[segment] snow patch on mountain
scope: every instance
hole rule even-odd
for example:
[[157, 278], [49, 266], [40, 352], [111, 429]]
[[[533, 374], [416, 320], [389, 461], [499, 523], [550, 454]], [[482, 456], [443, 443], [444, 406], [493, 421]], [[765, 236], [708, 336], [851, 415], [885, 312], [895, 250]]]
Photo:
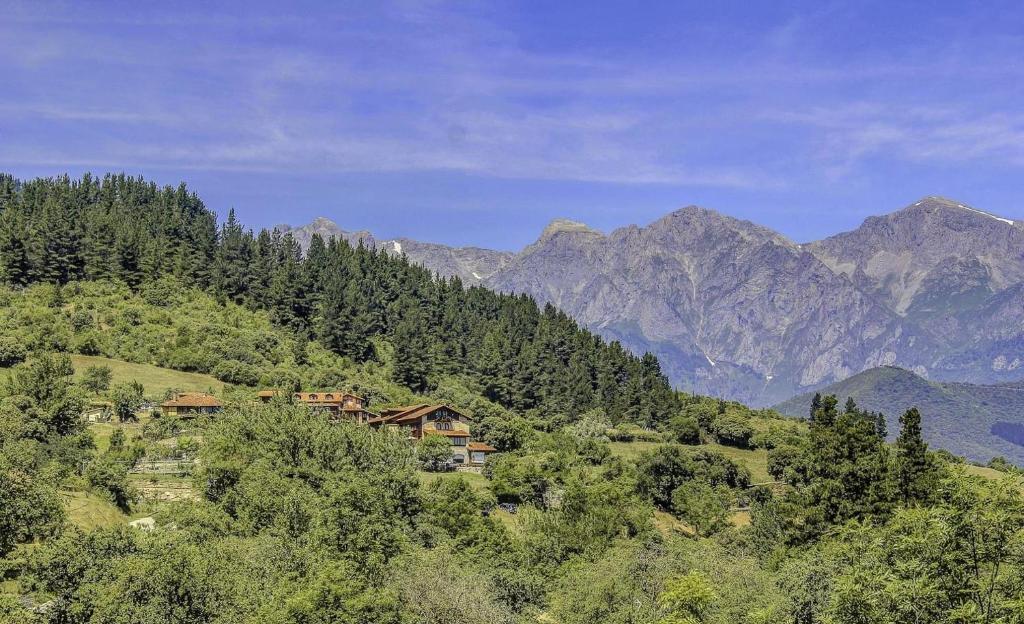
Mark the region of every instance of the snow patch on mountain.
[[986, 212], [972, 208], [962, 204], [957, 204], [958, 207], [969, 211], [989, 217], [1008, 224], [1012, 226], [1015, 224], [1015, 221], [1008, 219], [996, 216]]

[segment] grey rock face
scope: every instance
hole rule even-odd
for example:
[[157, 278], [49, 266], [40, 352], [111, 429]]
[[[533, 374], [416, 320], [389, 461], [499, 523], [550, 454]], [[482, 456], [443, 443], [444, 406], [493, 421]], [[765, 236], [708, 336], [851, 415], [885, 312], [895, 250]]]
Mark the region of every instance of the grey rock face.
[[766, 405], [841, 380], [871, 367], [897, 365], [930, 378], [988, 383], [1024, 378], [1024, 226], [946, 199], [931, 197], [890, 215], [868, 218], [858, 229], [805, 245], [796, 244], [770, 229], [693, 206], [678, 210], [646, 226], [623, 227], [606, 235], [574, 221], [555, 220], [536, 241], [517, 254], [474, 248], [454, 248], [404, 239], [377, 242], [367, 233], [347, 233], [325, 219], [291, 231], [328, 232], [378, 246], [446, 276], [508, 292], [525, 293], [561, 308], [585, 325], [636, 352], [655, 352], [672, 381], [690, 390]]
[[454, 248], [438, 244], [418, 242], [410, 239], [403, 238], [381, 242], [381, 248], [394, 255], [405, 254], [411, 262], [424, 266], [444, 277], [459, 277], [464, 283], [474, 285], [479, 284], [506, 264], [515, 254], [472, 247]]
[[693, 206], [675, 212], [646, 227], [625, 227], [606, 236], [582, 228], [550, 230], [484, 283], [502, 291], [524, 292], [563, 309], [588, 326], [638, 352], [649, 350], [658, 355], [671, 378], [688, 388], [765, 405], [793, 395], [794, 389], [829, 383], [874, 365], [899, 362], [908, 368], [922, 364], [907, 344], [927, 340], [813, 255], [771, 230]]
[[928, 197], [893, 214], [867, 219], [859, 229], [810, 244], [808, 248], [832, 268], [848, 276], [863, 291], [878, 298], [888, 309], [926, 333], [937, 346], [925, 366], [931, 378], [989, 383], [1022, 377], [1020, 344], [1024, 341], [1024, 224], [992, 215], [946, 198]]
[[326, 241], [332, 238], [344, 239], [354, 246], [360, 243], [369, 247], [378, 247], [390, 254], [397, 255], [405, 254], [411, 262], [424, 266], [444, 277], [458, 276], [465, 284], [479, 284], [510, 260], [514, 254], [473, 247], [454, 248], [438, 244], [426, 243], [404, 238], [392, 240], [377, 241], [371, 233], [364, 230], [351, 232], [344, 230], [335, 222], [325, 217], [319, 217], [305, 226], [278, 225], [274, 229], [281, 234], [290, 233], [304, 252], [308, 249], [312, 236], [317, 233]]

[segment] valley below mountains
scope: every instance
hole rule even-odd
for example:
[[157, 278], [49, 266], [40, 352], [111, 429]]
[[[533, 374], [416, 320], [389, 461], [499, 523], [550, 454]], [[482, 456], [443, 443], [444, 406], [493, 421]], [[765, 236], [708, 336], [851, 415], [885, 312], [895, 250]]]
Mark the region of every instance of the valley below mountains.
[[760, 406], [772, 405], [879, 366], [899, 366], [929, 380], [992, 384], [1024, 379], [1024, 224], [995, 216], [950, 199], [930, 196], [891, 214], [869, 217], [858, 229], [801, 245], [770, 229], [696, 206], [685, 207], [645, 226], [629, 225], [605, 234], [573, 221], [555, 220], [543, 231], [537, 241], [516, 253], [475, 248], [456, 248], [405, 239], [377, 240], [368, 232], [347, 232], [325, 217], [301, 227], [278, 226], [306, 246], [313, 233], [339, 237], [401, 255], [440, 274], [505, 292], [526, 293], [543, 303], [552, 303], [606, 338], [617, 340], [634, 352], [654, 352], [673, 384], [691, 391], [734, 399]]

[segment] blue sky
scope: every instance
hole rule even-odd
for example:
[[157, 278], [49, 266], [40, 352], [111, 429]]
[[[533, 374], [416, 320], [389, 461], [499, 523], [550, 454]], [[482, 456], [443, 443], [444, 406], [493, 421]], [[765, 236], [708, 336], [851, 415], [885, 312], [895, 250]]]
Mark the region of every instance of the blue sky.
[[767, 225], [801, 242], [854, 227], [867, 215], [892, 211], [928, 194], [947, 195], [999, 215], [1024, 219], [1024, 5], [1018, 2], [520, 2], [435, 2], [61, 3], [0, 1], [0, 169], [22, 177], [120, 170], [170, 184], [185, 180], [222, 216], [233, 205], [246, 223], [257, 227], [329, 216], [346, 228], [440, 242], [516, 249], [532, 241], [551, 218], [569, 217], [605, 230], [632, 223], [645, 224], [682, 205], [697, 204]]

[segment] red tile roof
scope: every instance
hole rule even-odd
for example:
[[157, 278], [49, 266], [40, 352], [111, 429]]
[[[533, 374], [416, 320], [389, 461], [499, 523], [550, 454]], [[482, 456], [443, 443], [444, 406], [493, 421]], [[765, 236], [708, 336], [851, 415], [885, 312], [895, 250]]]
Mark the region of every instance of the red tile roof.
[[468, 450], [472, 452], [473, 451], [486, 452], [496, 452], [497, 449], [485, 443], [481, 442], [470, 442], [468, 445]]
[[472, 420], [470, 417], [445, 404], [438, 404], [436, 405], [427, 405], [415, 406], [411, 409], [407, 411], [384, 417], [389, 423], [401, 424], [402, 423], [416, 421], [424, 416], [440, 409], [445, 408], [461, 417]]
[[169, 400], [162, 403], [160, 407], [222, 407], [223, 403], [211, 395], [204, 393], [182, 393]]

